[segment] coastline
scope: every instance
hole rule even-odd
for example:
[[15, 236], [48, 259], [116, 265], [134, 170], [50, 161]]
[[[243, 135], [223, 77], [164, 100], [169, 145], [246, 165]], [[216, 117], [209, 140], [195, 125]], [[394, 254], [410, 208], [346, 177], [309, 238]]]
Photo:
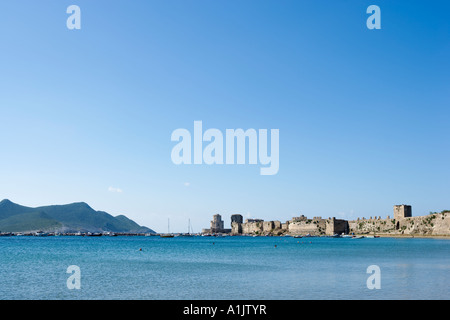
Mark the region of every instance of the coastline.
[[[0, 233], [0, 237], [18, 237], [22, 236], [29, 237], [43, 237], [66, 236], [89, 237], [109, 237], [124, 236], [128, 237], [132, 236], [143, 237], [159, 237], [163, 235], [158, 233], [151, 234], [147, 233], [77, 233], [21, 233], [9, 232], [7, 233]], [[416, 238], [443, 239], [450, 240], [450, 235], [435, 235], [413, 234], [405, 234], [371, 233], [353, 233], [352, 237], [369, 237], [392, 238], [400, 238], [409, 239]], [[282, 238], [286, 237], [313, 238], [333, 238], [336, 236], [322, 235], [301, 235], [285, 233], [281, 235], [267, 235], [259, 234], [261, 235], [244, 234], [240, 235], [218, 234], [209, 234], [210, 237], [226, 237], [231, 236], [236, 237], [271, 237]], [[190, 234], [191, 237], [204, 237], [207, 235], [195, 234]], [[171, 237], [185, 237], [185, 235], [174, 233]]]
[[[377, 236], [385, 238], [426, 238], [441, 239], [445, 239], [450, 240], [450, 235], [433, 235], [409, 234], [374, 234]], [[367, 236], [370, 234], [356, 234], [354, 235], [361, 236]]]

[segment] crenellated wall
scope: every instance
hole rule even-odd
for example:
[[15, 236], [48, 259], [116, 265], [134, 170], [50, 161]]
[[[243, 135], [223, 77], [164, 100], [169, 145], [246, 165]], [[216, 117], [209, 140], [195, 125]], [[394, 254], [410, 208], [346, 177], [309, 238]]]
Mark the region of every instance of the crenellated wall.
[[368, 219], [360, 219], [349, 221], [350, 233], [365, 234], [371, 233], [401, 235], [401, 234], [408, 235], [441, 235], [445, 236], [450, 235], [450, 212], [445, 212], [443, 213], [436, 213], [425, 216], [409, 217], [394, 219], [387, 218], [387, 219], [376, 218]]
[[307, 220], [303, 221], [294, 221], [289, 223], [288, 228], [289, 233], [293, 235], [304, 235], [308, 234], [313, 235], [318, 235], [325, 231], [325, 224], [317, 221], [310, 220]]
[[[411, 208], [407, 208], [409, 211], [401, 212], [396, 214], [397, 219], [392, 219], [388, 216], [385, 220], [380, 217], [360, 218], [350, 221], [332, 218], [324, 219], [320, 217], [316, 217], [309, 219], [302, 215], [284, 223], [277, 221], [265, 221], [261, 219], [247, 219], [244, 223], [240, 223], [242, 220], [240, 216], [235, 214], [232, 224], [231, 234], [236, 235], [242, 234], [265, 235], [280, 235], [284, 234], [297, 235], [316, 235], [353, 234], [419, 235], [446, 236], [450, 236], [450, 212], [446, 211], [430, 214], [426, 216], [408, 217]], [[403, 205], [394, 207], [394, 212], [399, 211], [397, 207], [411, 207]]]

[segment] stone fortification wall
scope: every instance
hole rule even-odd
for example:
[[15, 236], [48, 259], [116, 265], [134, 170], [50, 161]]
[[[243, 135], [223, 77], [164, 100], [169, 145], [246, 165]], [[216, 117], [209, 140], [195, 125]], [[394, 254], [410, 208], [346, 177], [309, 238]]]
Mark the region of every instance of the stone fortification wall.
[[265, 221], [257, 219], [248, 219], [245, 223], [241, 223], [233, 222], [232, 227], [231, 233], [234, 235], [242, 234], [263, 235], [279, 235], [285, 231], [287, 231], [282, 229], [282, 223], [279, 221]]
[[248, 221], [242, 224], [242, 233], [245, 234], [261, 234], [263, 230], [263, 221]]
[[[350, 221], [332, 218], [324, 219], [317, 217], [310, 219], [302, 215], [284, 223], [277, 221], [265, 221], [261, 219], [248, 219], [243, 223], [239, 223], [243, 218], [239, 215], [234, 215], [231, 225], [232, 229], [224, 229], [224, 232], [230, 232], [235, 235], [243, 234], [258, 235], [280, 235], [284, 234], [297, 235], [331, 235], [344, 233], [365, 234], [406, 235], [450, 236], [450, 211], [444, 211], [440, 213], [434, 213], [424, 216], [410, 217], [409, 215], [411, 210], [407, 208], [408, 210], [395, 215], [397, 218], [392, 219], [388, 216], [385, 220], [380, 217], [360, 218]], [[403, 205], [398, 207], [405, 208], [410, 206]], [[204, 233], [209, 232], [209, 229], [205, 229]]]
[[349, 221], [350, 233], [363, 234], [368, 234], [373, 233], [378, 234], [409, 235], [430, 235], [437, 236], [441, 235], [446, 236], [450, 235], [450, 212], [444, 212], [442, 213], [435, 213], [424, 216], [410, 217], [395, 219], [386, 218], [386, 219], [377, 218], [367, 219], [361, 219]]
[[333, 217], [334, 218], [327, 219], [326, 222], [325, 234], [328, 235], [333, 235], [337, 234], [339, 235], [344, 234], [348, 234], [349, 232], [349, 225], [347, 220], [340, 219], [336, 219]]
[[288, 230], [289, 234], [294, 235], [304, 235], [308, 234], [313, 235], [317, 235], [322, 234], [325, 230], [325, 223], [321, 221], [307, 220], [303, 220], [305, 221], [291, 221], [288, 225]]

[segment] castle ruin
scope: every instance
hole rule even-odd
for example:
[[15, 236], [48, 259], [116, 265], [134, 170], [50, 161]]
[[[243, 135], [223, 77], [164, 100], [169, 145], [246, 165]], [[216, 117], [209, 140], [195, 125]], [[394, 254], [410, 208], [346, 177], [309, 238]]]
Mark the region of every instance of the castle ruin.
[[210, 224], [210, 229], [203, 229], [202, 232], [204, 234], [213, 234], [226, 233], [230, 233], [231, 231], [231, 229], [225, 229], [224, 227], [224, 223], [222, 219], [220, 214], [215, 214], [214, 216], [213, 214], [213, 219]]
[[[305, 234], [316, 235], [331, 235], [345, 233], [349, 232], [348, 222], [344, 220], [334, 218], [323, 219], [320, 217], [315, 217], [312, 219], [308, 219], [304, 216], [291, 218], [293, 219], [284, 223], [280, 221], [265, 221], [262, 219], [247, 219], [243, 223], [243, 217], [239, 214], [233, 214], [231, 220], [231, 230], [228, 232], [232, 235], [241, 235], [245, 234], [250, 235], [280, 235], [284, 234], [299, 235]], [[217, 227], [215, 223], [217, 214], [215, 215], [211, 224], [211, 229], [203, 229], [203, 233], [229, 233], [223, 231], [228, 229], [223, 229], [223, 224]], [[219, 232], [216, 230], [223, 230]]]
[[211, 234], [224, 233], [234, 235], [271, 235], [275, 236], [284, 235], [309, 235], [313, 236], [326, 235], [330, 236], [338, 234], [375, 234], [398, 235], [450, 235], [450, 211], [445, 210], [440, 213], [431, 213], [425, 216], [412, 217], [412, 206], [403, 204], [393, 206], [394, 219], [389, 216], [382, 220], [381, 216], [351, 220], [338, 219], [331, 217], [324, 219], [321, 217], [314, 217], [310, 219], [303, 215], [294, 217], [290, 220], [283, 223], [279, 221], [265, 221], [262, 219], [249, 219], [243, 220], [243, 216], [239, 214], [233, 214], [231, 217], [231, 229], [225, 229], [224, 224], [219, 214], [214, 215], [212, 220], [210, 229], [203, 229], [203, 234]]

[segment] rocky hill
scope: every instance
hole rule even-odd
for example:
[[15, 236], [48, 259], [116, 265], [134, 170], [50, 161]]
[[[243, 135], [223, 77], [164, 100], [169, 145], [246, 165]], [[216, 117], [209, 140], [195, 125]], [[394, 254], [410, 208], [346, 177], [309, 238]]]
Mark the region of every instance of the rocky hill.
[[39, 231], [37, 230], [52, 232], [106, 232], [104, 231], [115, 232], [144, 233], [155, 233], [151, 229], [139, 225], [135, 222], [123, 215], [120, 215], [115, 217], [103, 211], [96, 211], [87, 204], [83, 202], [64, 205], [55, 205], [32, 208], [13, 203], [6, 199], [0, 202], [0, 232], [20, 232]]

